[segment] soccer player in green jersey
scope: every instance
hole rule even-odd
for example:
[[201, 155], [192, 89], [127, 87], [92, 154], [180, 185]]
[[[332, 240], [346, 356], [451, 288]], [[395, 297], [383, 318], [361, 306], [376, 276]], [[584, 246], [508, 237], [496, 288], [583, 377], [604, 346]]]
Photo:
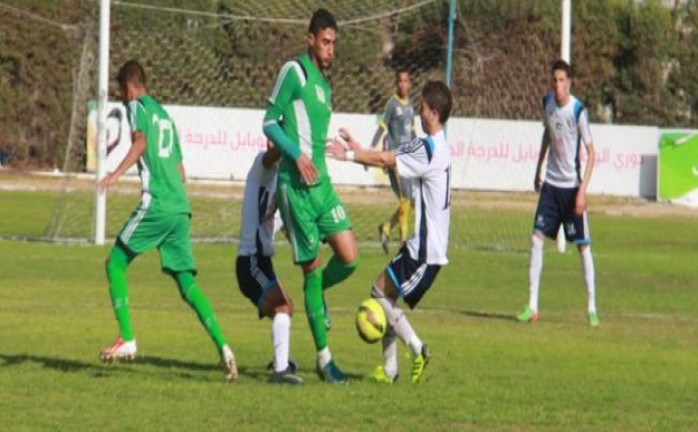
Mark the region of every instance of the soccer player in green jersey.
[[112, 303], [121, 334], [112, 345], [101, 351], [100, 358], [104, 361], [111, 361], [116, 359], [133, 360], [136, 354], [136, 341], [132, 328], [128, 305], [128, 289], [125, 275], [129, 264], [141, 253], [158, 248], [162, 270], [175, 280], [183, 299], [197, 314], [200, 321], [218, 348], [228, 382], [234, 381], [238, 374], [235, 358], [223, 335], [207, 298], [195, 283], [196, 266], [193, 255], [190, 238], [190, 225], [191, 211], [184, 185], [185, 177], [181, 150], [175, 125], [163, 107], [147, 93], [144, 68], [133, 59], [121, 66], [117, 77], [123, 102], [127, 105], [128, 120], [132, 131], [132, 146], [115, 171], [100, 180], [99, 187], [105, 191], [136, 162], [142, 185], [141, 201], [118, 235], [106, 263], [106, 270]]
[[[327, 330], [325, 326], [324, 290], [346, 279], [356, 268], [358, 261], [358, 250], [347, 212], [334, 189], [327, 171], [325, 149], [331, 113], [332, 89], [323, 73], [331, 66], [337, 35], [337, 24], [332, 14], [324, 9], [319, 9], [312, 15], [307, 34], [307, 53], [284, 64], [271, 94], [264, 120], [264, 133], [282, 153], [278, 176], [277, 198], [296, 264], [301, 266], [304, 277], [304, 292], [305, 308], [317, 352], [317, 372], [321, 379], [333, 383], [346, 383], [346, 377], [333, 361], [327, 342]], [[318, 253], [321, 240], [327, 242], [335, 253], [323, 269]]]
[[[396, 94], [391, 97], [386, 106], [381, 120], [372, 140], [371, 147], [376, 148], [381, 143], [384, 136], [386, 136], [386, 144], [382, 150], [389, 151], [395, 150], [402, 144], [410, 143], [416, 136], [414, 124], [414, 111], [412, 101], [409, 95], [411, 85], [409, 73], [406, 68], [398, 68], [395, 75]], [[414, 203], [414, 199], [412, 195], [412, 181], [400, 176], [395, 167], [387, 169], [392, 189], [399, 201], [399, 205], [390, 218], [378, 225], [379, 239], [385, 253], [388, 254], [388, 244], [393, 227], [398, 226], [401, 246], [407, 241], [408, 233], [408, 223], [410, 211]]]

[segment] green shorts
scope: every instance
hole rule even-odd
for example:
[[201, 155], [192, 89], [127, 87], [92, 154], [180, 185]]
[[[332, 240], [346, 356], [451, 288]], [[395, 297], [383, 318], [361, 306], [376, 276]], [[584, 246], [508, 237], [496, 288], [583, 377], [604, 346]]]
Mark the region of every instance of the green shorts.
[[324, 239], [338, 233], [351, 229], [351, 223], [345, 208], [329, 180], [309, 187], [303, 186], [298, 187], [288, 183], [278, 182], [277, 199], [288, 238], [291, 243], [295, 264], [311, 261], [317, 257], [320, 243]]
[[190, 271], [196, 273], [196, 266], [192, 251], [190, 233], [190, 215], [185, 213], [165, 213], [153, 214], [141, 209], [136, 209], [119, 233], [118, 238], [132, 253], [139, 254], [157, 248], [159, 252], [162, 270], [171, 272]]

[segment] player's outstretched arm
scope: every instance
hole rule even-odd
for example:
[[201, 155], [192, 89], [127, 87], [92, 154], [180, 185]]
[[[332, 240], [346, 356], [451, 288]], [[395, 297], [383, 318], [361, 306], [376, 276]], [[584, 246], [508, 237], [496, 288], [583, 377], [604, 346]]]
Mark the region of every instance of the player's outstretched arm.
[[334, 158], [338, 160], [346, 160], [361, 164], [384, 168], [393, 168], [396, 164], [394, 151], [376, 151], [363, 148], [353, 137], [347, 129], [340, 128], [340, 137], [344, 139], [344, 143], [338, 138], [333, 139], [328, 143], [327, 152]]
[[145, 135], [141, 131], [137, 131], [132, 134], [132, 144], [128, 152], [116, 169], [116, 170], [99, 181], [99, 186], [102, 191], [106, 190], [117, 181], [119, 177], [125, 173], [130, 167], [136, 163], [145, 151], [146, 145]]

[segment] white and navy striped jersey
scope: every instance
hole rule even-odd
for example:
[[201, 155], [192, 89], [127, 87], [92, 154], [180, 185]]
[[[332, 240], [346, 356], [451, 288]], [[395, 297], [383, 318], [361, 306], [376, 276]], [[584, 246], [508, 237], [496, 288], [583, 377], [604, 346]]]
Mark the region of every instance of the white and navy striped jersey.
[[249, 256], [255, 254], [270, 256], [274, 255], [274, 213], [276, 209], [275, 197], [278, 171], [278, 163], [269, 168], [265, 168], [262, 162], [265, 152], [260, 152], [256, 157], [247, 175], [243, 200], [241, 225], [240, 230], [240, 241], [237, 255]]
[[415, 139], [411, 143], [401, 145], [396, 152], [396, 165], [401, 177], [412, 180], [415, 202], [415, 227], [414, 234], [407, 240], [407, 247], [412, 258], [428, 264], [444, 265], [448, 263], [447, 254], [450, 219], [450, 176], [451, 172], [450, 153], [450, 148], [445, 138], [445, 134], [442, 130], [433, 135]]
[[543, 121], [549, 143], [545, 181], [554, 186], [562, 188], [574, 188], [581, 184], [580, 144], [584, 144], [586, 149], [592, 143], [592, 137], [589, 125], [587, 111], [582, 103], [571, 94], [566, 106], [557, 106], [553, 92], [548, 92], [543, 99]]

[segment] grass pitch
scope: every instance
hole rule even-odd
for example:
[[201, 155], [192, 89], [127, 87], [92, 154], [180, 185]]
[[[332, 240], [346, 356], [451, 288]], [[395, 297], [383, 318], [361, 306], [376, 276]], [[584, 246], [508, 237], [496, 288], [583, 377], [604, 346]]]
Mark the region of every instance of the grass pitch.
[[[292, 266], [289, 248], [281, 245], [274, 265], [298, 308], [292, 322], [292, 353], [307, 384], [300, 388], [268, 385], [265, 364], [272, 358], [268, 320], [259, 321], [253, 308], [238, 291], [234, 273], [235, 245], [195, 245], [200, 285], [209, 298], [237, 356], [241, 372], [239, 383], [224, 385], [216, 351], [194, 315], [180, 299], [173, 281], [161, 274], [156, 253], [140, 256], [129, 269], [130, 301], [140, 354], [134, 364], [101, 364], [96, 353], [116, 336], [116, 325], [109, 301], [103, 266], [109, 247], [0, 241], [0, 411], [4, 430], [430, 430], [667, 430], [698, 430], [698, 288], [695, 266], [698, 237], [694, 217], [659, 214], [640, 217], [591, 212], [601, 327], [588, 329], [585, 315], [586, 299], [576, 250], [559, 255], [548, 241], [541, 287], [541, 320], [534, 325], [519, 324], [512, 319], [527, 301], [527, 254], [452, 248], [450, 262], [417, 309], [406, 314], [434, 355], [421, 384], [410, 385], [408, 351], [400, 345], [400, 378], [394, 386], [375, 385], [361, 380], [381, 361], [380, 346], [361, 343], [352, 324], [356, 306], [369, 295], [370, 284], [389, 259], [376, 247], [363, 247], [360, 269], [347, 282], [327, 292], [333, 325], [328, 338], [337, 363], [354, 379], [348, 386], [332, 386], [319, 382], [314, 372], [314, 348], [304, 315], [300, 271]], [[32, 201], [30, 196], [1, 191], [3, 228], [15, 223], [42, 225], [28, 216], [12, 222], [12, 209]]]

